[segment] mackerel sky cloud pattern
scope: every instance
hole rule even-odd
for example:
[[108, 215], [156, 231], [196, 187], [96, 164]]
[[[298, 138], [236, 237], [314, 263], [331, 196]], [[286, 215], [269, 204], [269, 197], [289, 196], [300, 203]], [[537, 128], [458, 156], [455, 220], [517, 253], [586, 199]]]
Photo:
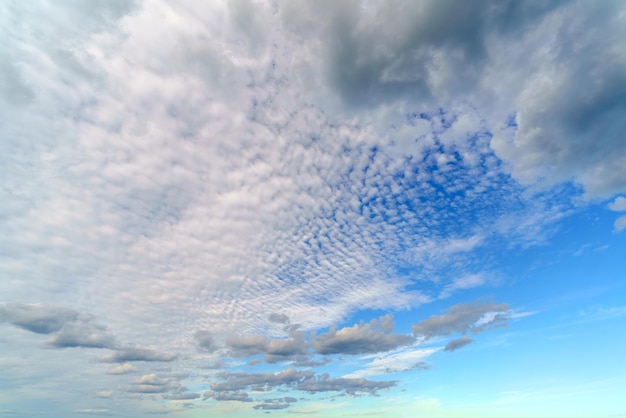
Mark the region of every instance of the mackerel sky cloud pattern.
[[515, 416], [570, 417], [574, 412], [609, 417], [626, 413], [619, 395], [626, 388], [623, 338], [614, 336], [624, 319], [624, 260], [626, 217], [626, 8], [622, 1], [441, 1], [123, 0], [86, 2], [7, 0], [0, 9], [0, 205], [0, 416], [53, 416], [252, 416], [303, 413], [326, 417], [356, 415], [459, 417]]

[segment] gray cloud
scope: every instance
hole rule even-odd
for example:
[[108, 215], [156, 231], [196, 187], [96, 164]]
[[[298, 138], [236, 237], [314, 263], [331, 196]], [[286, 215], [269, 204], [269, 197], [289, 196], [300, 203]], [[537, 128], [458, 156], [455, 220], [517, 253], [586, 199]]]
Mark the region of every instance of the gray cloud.
[[299, 367], [317, 367], [325, 365], [331, 362], [331, 359], [327, 357], [324, 357], [318, 360], [316, 360], [313, 356], [307, 355], [301, 356], [296, 356], [290, 359], [292, 366]]
[[179, 393], [171, 394], [167, 396], [167, 399], [174, 400], [191, 400], [200, 398], [200, 394], [196, 393], [185, 392], [183, 393]]
[[471, 338], [466, 336], [460, 338], [452, 340], [449, 341], [444, 348], [445, 351], [454, 351], [470, 344], [475, 341]]
[[296, 389], [309, 392], [339, 391], [351, 395], [356, 395], [362, 393], [376, 394], [378, 390], [392, 387], [396, 385], [398, 381], [372, 381], [361, 378], [332, 378], [326, 373], [320, 375], [308, 377], [302, 382], [297, 385]]
[[214, 351], [217, 347], [212, 333], [208, 331], [204, 330], [199, 330], [193, 335], [197, 341], [199, 346], [204, 350], [210, 352]]
[[262, 335], [253, 335], [245, 336], [234, 334], [230, 335], [227, 340], [227, 345], [235, 356], [245, 357], [257, 354], [264, 354], [266, 362], [271, 363], [290, 360], [292, 357], [305, 354], [307, 351], [308, 347], [303, 334], [296, 331], [291, 332], [292, 337], [281, 339], [271, 339]]
[[155, 361], [166, 362], [170, 362], [177, 358], [177, 355], [172, 353], [163, 353], [150, 348], [135, 346], [130, 346], [118, 349], [111, 355], [106, 356], [101, 359], [103, 362], [112, 363], [121, 363], [135, 361], [141, 361], [150, 362]]
[[273, 313], [269, 315], [268, 319], [272, 322], [283, 324], [289, 324], [290, 321], [288, 316], [284, 314]]
[[281, 385], [292, 385], [306, 378], [314, 376], [314, 372], [310, 371], [300, 371], [290, 368], [275, 374], [273, 373], [257, 373], [249, 374], [244, 372], [230, 373], [227, 372], [217, 375], [225, 381], [211, 384], [210, 389], [215, 392], [219, 392], [244, 390], [250, 386], [254, 386], [260, 390], [269, 390]]
[[327, 333], [315, 337], [313, 344], [316, 352], [320, 354], [353, 354], [374, 353], [391, 350], [410, 343], [414, 341], [413, 337], [406, 335], [390, 333], [394, 329], [394, 325], [390, 315], [386, 315], [377, 320], [376, 318], [368, 323], [362, 322], [351, 327], [348, 327], [337, 330], [333, 325]]
[[62, 328], [59, 332], [55, 333], [48, 343], [52, 346], [58, 348], [78, 347], [95, 348], [115, 348], [117, 344], [114, 336], [109, 333], [107, 327], [94, 323], [89, 317], [83, 321], [68, 324]]
[[[464, 241], [475, 228], [490, 236], [502, 212], [513, 207], [513, 229], [526, 224], [523, 240], [556, 218], [562, 208], [526, 201], [518, 184], [509, 180], [489, 145], [511, 164], [515, 177], [523, 180], [577, 178], [594, 194], [608, 193], [623, 184], [623, 142], [617, 140], [623, 124], [623, 38], [617, 14], [594, 13], [617, 2], [479, 1], [471, 6], [426, 0], [420, 8], [393, 2], [286, 2], [278, 7], [286, 25], [299, 36], [292, 51], [291, 40], [261, 5], [247, 11], [244, 2], [229, 7], [228, 33], [219, 32], [224, 15], [196, 9], [196, 4], [159, 11], [159, 3], [145, 4], [117, 30], [116, 20], [130, 9], [123, 3], [88, 5], [66, 2], [44, 8], [24, 2], [11, 2], [0, 29], [6, 40], [0, 58], [0, 103], [6, 121], [0, 128], [7, 150], [0, 155], [2, 251], [13, 262], [4, 264], [1, 292], [6, 300], [55, 300], [96, 304], [95, 312], [110, 312], [110, 324], [143, 344], [152, 344], [156, 331], [164, 338], [159, 350], [186, 350], [177, 344], [198, 329], [212, 329], [219, 342], [231, 331], [256, 332], [268, 325], [268, 312], [285, 312], [309, 331], [343, 320], [358, 309], [409, 309], [427, 300], [416, 288], [413, 272], [396, 277], [394, 266], [425, 267], [423, 276], [445, 285], [450, 264], [463, 270], [480, 263], [466, 250], [445, 261], [432, 255], [454, 238]], [[0, 310], [2, 320], [32, 332], [51, 335], [53, 346], [111, 346], [104, 329], [65, 318], [63, 312], [44, 312], [38, 319]], [[380, 330], [354, 330], [322, 339], [321, 351], [369, 352], [401, 343], [381, 318]], [[260, 353], [269, 361], [301, 361], [302, 345], [294, 338], [272, 343], [238, 342], [231, 350], [238, 356]], [[391, 126], [378, 104], [400, 108], [407, 140], [404, 149], [371, 126]], [[121, 347], [109, 361], [169, 361], [174, 355]], [[487, 120], [476, 128], [465, 128], [466, 109], [447, 108], [459, 91]], [[323, 105], [334, 100], [334, 91], [350, 111], [362, 107], [364, 114], [347, 121]], [[311, 91], [331, 94], [311, 104], [295, 78], [307, 79], [306, 66], [314, 67]], [[456, 325], [421, 324], [421, 334], [456, 332], [465, 328], [458, 320]], [[441, 117], [405, 118], [406, 113], [443, 108]], [[468, 328], [470, 332], [503, 322], [496, 317]], [[413, 159], [388, 157], [395, 152], [422, 154]], [[203, 349], [213, 350], [214, 340], [197, 339]], [[480, 106], [491, 100], [500, 111]], [[275, 45], [265, 56], [263, 45]], [[573, 39], [580, 52], [571, 51]]]
[[256, 410], [278, 410], [287, 408], [291, 405], [287, 404], [273, 403], [264, 403], [262, 404], [258, 404], [253, 407]]
[[254, 402], [247, 392], [244, 392], [237, 390], [233, 391], [220, 391], [216, 392], [212, 391], [206, 391], [203, 395], [203, 399], [212, 399], [220, 401], [229, 401], [250, 402]]
[[186, 390], [180, 383], [177, 377], [173, 377], [169, 376], [165, 377], [160, 377], [153, 373], [151, 374], [143, 375], [137, 379], [133, 380], [127, 390], [129, 393], [139, 393], [150, 394], [174, 392], [174, 395], [180, 394]]
[[234, 355], [244, 357], [262, 353], [265, 353], [269, 340], [266, 336], [257, 334], [258, 335], [251, 335], [245, 336], [237, 334], [231, 334], [227, 339], [226, 343], [231, 348]]
[[[218, 398], [220, 393], [226, 393], [226, 397], [234, 396], [244, 399], [249, 398], [241, 392], [249, 389], [260, 391], [268, 391], [282, 386], [308, 392], [319, 392], [332, 391], [343, 392], [350, 395], [356, 395], [362, 393], [376, 394], [377, 390], [388, 388], [396, 385], [397, 381], [388, 381], [378, 382], [360, 378], [332, 378], [326, 373], [317, 376], [313, 371], [299, 371], [291, 368], [277, 373], [256, 373], [250, 374], [243, 372], [225, 372], [218, 375], [224, 381], [212, 383], [210, 392], [205, 393], [205, 397]], [[294, 398], [282, 398], [277, 402], [288, 403], [295, 402]]]
[[610, 210], [619, 212], [622, 211], [626, 211], [626, 198], [622, 196], [617, 196], [614, 201], [609, 204], [608, 207]]
[[[319, 5], [312, 2], [299, 2], [297, 7], [285, 1], [281, 7], [282, 23], [317, 54], [303, 62], [303, 77], [314, 91], [324, 88], [323, 101], [334, 94], [350, 109], [362, 112], [378, 108], [381, 104], [400, 103], [422, 109], [454, 107], [454, 102], [468, 100], [481, 108], [494, 135], [492, 145], [498, 156], [511, 163], [513, 176], [527, 184], [537, 182], [549, 185], [574, 179], [585, 186], [587, 195], [605, 197], [626, 191], [626, 175], [619, 168], [626, 155], [622, 132], [626, 129], [624, 89], [626, 85], [626, 61], [622, 39], [626, 34], [620, 13], [624, 7], [620, 1], [593, 2], [540, 0], [527, 2], [485, 0], [466, 4], [449, 0], [420, 2], [420, 7], [412, 7], [403, 0], [381, 2], [357, 1]], [[322, 44], [323, 48], [313, 49], [315, 43]], [[325, 21], [327, 25], [316, 25], [315, 21]], [[602, 28], [588, 32], [589, 27]], [[581, 91], [581, 83], [589, 87]]]
[[85, 409], [78, 409], [74, 411], [75, 413], [79, 414], [100, 415], [112, 415], [112, 411], [106, 408], [87, 408]]
[[69, 322], [78, 320], [79, 313], [69, 309], [46, 306], [25, 304], [21, 303], [4, 303], [0, 305], [0, 321], [4, 322], [8, 322], [16, 326], [35, 333], [44, 334], [49, 334], [60, 330]]
[[470, 331], [474, 333], [478, 333], [490, 328], [506, 324], [508, 317], [508, 305], [504, 304], [490, 303], [481, 303], [478, 301], [471, 304], [457, 304], [447, 310], [441, 315], [435, 315], [412, 326], [413, 334], [431, 338], [437, 336], [445, 336], [455, 333], [459, 333], [464, 334]]
[[87, 348], [115, 348], [117, 344], [114, 337], [109, 331], [107, 327], [97, 323], [91, 315], [85, 315], [69, 309], [48, 306], [17, 303], [6, 303], [0, 305], [0, 321], [7, 322], [21, 328], [35, 333], [52, 335], [47, 345], [56, 348], [82, 347]]

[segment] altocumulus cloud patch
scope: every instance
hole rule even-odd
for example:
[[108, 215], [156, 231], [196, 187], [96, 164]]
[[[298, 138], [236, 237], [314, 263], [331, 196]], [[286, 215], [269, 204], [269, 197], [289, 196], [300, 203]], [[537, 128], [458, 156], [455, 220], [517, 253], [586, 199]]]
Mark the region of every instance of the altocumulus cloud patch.
[[[0, 308], [2, 367], [11, 381], [0, 379], [11, 413], [28, 416], [47, 411], [60, 416], [218, 413], [228, 406], [234, 413], [337, 412], [361, 413], [361, 401], [377, 402], [389, 396], [402, 405], [416, 373], [437, 385], [437, 363], [516, 346], [495, 341], [527, 318], [526, 308], [559, 286], [576, 293], [577, 277], [536, 279], [545, 257], [558, 261], [576, 238], [609, 254], [623, 236], [626, 184], [625, 14], [623, 2], [543, 1], [358, 1], [321, 3], [313, 1], [115, 1], [90, 4], [8, 1], [0, 7], [0, 112], [6, 117], [0, 127]], [[572, 233], [586, 223], [612, 236]], [[604, 278], [621, 269], [605, 260]], [[615, 213], [607, 225], [598, 205]], [[66, 386], [73, 399], [48, 389]], [[582, 300], [565, 293], [563, 300]]]

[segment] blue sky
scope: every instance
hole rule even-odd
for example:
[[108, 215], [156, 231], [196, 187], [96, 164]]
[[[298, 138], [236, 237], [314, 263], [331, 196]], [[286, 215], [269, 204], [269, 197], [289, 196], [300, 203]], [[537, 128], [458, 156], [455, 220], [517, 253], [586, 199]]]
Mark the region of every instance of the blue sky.
[[0, 179], [0, 416], [243, 417], [276, 416], [487, 417], [625, 417], [625, 325], [626, 162], [626, 9], [621, 1], [341, 1], [118, 1], [92, 2], [5, 1], [0, 6]]

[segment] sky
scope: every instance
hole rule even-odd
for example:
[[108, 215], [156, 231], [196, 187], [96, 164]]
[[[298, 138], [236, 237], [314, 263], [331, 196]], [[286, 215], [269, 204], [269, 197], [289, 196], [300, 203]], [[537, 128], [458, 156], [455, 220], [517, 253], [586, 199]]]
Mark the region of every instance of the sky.
[[626, 4], [622, 1], [282, 0], [254, 1], [150, 0], [34, 1], [4, 0], [0, 7], [0, 266], [0, 417], [209, 417], [314, 416], [475, 418], [480, 417], [592, 418], [626, 416], [626, 257]]

